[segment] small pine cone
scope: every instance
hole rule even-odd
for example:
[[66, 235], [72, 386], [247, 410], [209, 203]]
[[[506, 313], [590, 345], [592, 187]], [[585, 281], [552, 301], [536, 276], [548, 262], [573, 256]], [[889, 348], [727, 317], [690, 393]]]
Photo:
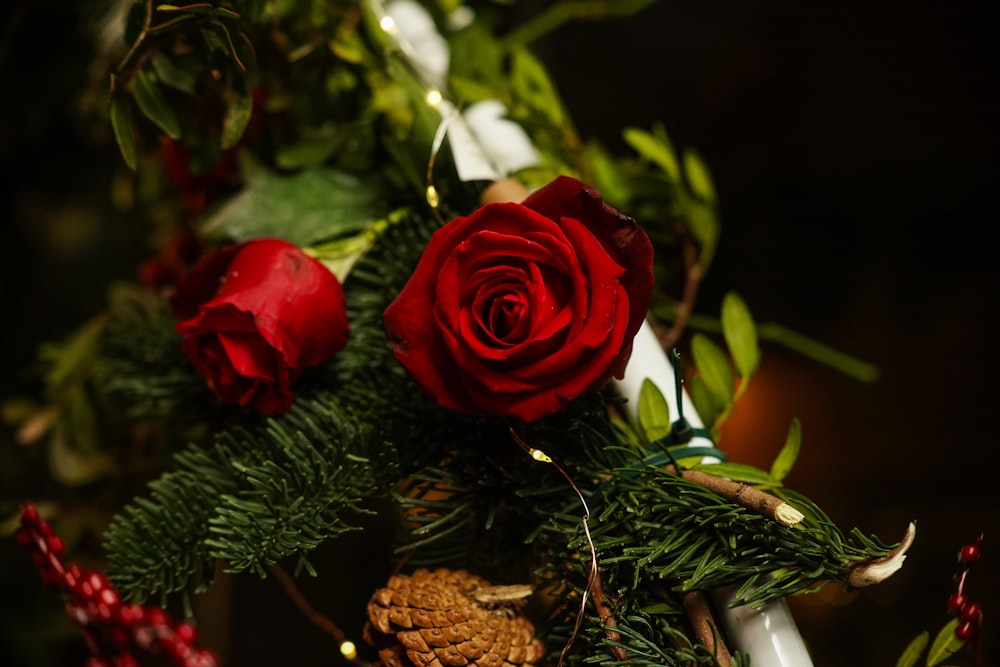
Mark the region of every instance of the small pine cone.
[[419, 570], [408, 576], [392, 576], [385, 587], [376, 591], [368, 605], [368, 621], [364, 630], [365, 640], [379, 649], [380, 664], [386, 667], [463, 667], [470, 664], [479, 667], [530, 667], [544, 655], [544, 646], [534, 635], [534, 627], [520, 612], [521, 603], [531, 592], [530, 586], [494, 586], [484, 579], [463, 570], [439, 569], [435, 571]]

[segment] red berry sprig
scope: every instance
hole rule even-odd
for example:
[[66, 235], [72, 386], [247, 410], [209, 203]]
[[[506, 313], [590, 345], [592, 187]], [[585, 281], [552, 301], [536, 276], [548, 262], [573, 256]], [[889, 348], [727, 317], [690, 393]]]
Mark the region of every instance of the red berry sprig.
[[979, 605], [971, 601], [964, 591], [967, 576], [972, 565], [980, 559], [983, 536], [981, 534], [976, 541], [965, 545], [959, 550], [958, 557], [957, 571], [955, 576], [956, 584], [956, 591], [949, 598], [947, 604], [948, 612], [957, 617], [959, 622], [954, 632], [958, 638], [966, 642], [974, 640], [981, 630], [983, 613]]
[[136, 655], [149, 654], [163, 657], [178, 667], [217, 667], [217, 659], [211, 651], [197, 647], [197, 631], [191, 623], [184, 621], [174, 622], [163, 608], [125, 603], [103, 573], [83, 570], [76, 564], [66, 566], [61, 559], [65, 545], [31, 503], [22, 506], [21, 523], [14, 536], [18, 543], [32, 551], [43, 581], [48, 585], [63, 591], [67, 599], [67, 614], [80, 627], [92, 655], [86, 667], [139, 667], [140, 662]]

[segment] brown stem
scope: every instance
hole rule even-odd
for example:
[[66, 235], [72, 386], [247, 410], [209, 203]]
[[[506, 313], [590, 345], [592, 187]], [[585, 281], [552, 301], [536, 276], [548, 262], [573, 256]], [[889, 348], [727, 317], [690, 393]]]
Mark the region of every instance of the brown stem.
[[[333, 637], [339, 644], [343, 644], [347, 639], [343, 631], [329, 618], [316, 610], [298, 589], [292, 576], [278, 564], [273, 564], [268, 569], [294, 604], [312, 623]], [[368, 664], [363, 661], [355, 660], [358, 664], [363, 665]]]
[[[737, 482], [696, 470], [684, 469], [680, 475], [686, 480], [704, 487], [733, 502], [756, 512], [788, 527], [795, 525], [804, 518], [801, 513], [785, 501], [742, 482]], [[675, 471], [671, 466], [667, 468]]]
[[116, 72], [121, 72], [137, 51], [147, 36], [151, 25], [153, 12], [153, 5], [152, 0], [147, 0], [145, 4], [145, 13], [142, 27], [134, 42], [117, 67]]
[[697, 262], [697, 249], [693, 241], [685, 232], [684, 227], [679, 227], [678, 232], [683, 235], [683, 251], [686, 269], [685, 282], [681, 300], [676, 309], [676, 316], [670, 328], [665, 331], [657, 331], [658, 340], [663, 348], [668, 351], [673, 349], [677, 344], [686, 325], [694, 306], [703, 272], [701, 265]]
[[698, 642], [707, 648], [716, 659], [720, 667], [731, 667], [732, 657], [725, 643], [723, 642], [706, 596], [700, 591], [688, 591], [682, 595], [682, 603]]
[[[603, 624], [606, 628], [605, 635], [610, 642], [620, 642], [620, 634], [612, 628], [617, 628], [617, 624], [616, 619], [613, 613], [606, 603], [601, 582], [600, 575], [595, 572], [591, 586], [594, 606], [597, 610]], [[615, 659], [621, 662], [629, 661], [628, 655], [624, 649], [619, 646], [613, 646], [609, 649]]]

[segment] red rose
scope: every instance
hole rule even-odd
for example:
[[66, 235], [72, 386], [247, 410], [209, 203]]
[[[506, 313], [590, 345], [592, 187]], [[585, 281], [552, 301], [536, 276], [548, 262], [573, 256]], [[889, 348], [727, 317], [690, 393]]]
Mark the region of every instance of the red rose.
[[291, 403], [290, 383], [301, 369], [325, 362], [345, 345], [349, 331], [342, 288], [336, 277], [323, 265], [286, 241], [275, 239], [260, 239], [228, 247], [204, 258], [180, 280], [170, 303], [180, 320], [175, 329], [184, 335], [182, 348], [218, 396], [225, 402], [254, 406], [265, 413], [278, 414], [287, 411]]
[[635, 222], [607, 205], [590, 185], [562, 176], [519, 203], [491, 203], [466, 216], [454, 220], [433, 234], [409, 282], [384, 313], [385, 329], [397, 360], [442, 406], [472, 414], [510, 415], [529, 422], [562, 409], [565, 404], [614, 376], [621, 377], [631, 351], [632, 340], [645, 317], [653, 287], [651, 242]]

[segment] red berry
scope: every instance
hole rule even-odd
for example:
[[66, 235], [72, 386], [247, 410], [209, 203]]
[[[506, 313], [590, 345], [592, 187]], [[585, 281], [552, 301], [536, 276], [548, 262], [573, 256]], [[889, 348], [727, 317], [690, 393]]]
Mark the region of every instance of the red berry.
[[959, 614], [968, 602], [968, 597], [961, 593], [954, 593], [949, 597], [947, 607], [950, 614]]
[[982, 611], [979, 605], [970, 602], [963, 606], [960, 612], [960, 619], [963, 621], [970, 622], [978, 624], [982, 616]]
[[981, 554], [981, 550], [978, 543], [970, 543], [962, 547], [959, 553], [959, 561], [964, 564], [969, 565], [979, 560]]
[[39, 515], [36, 507], [30, 503], [23, 506], [21, 518], [22, 525], [26, 526], [38, 524], [39, 519]]
[[978, 630], [978, 624], [966, 621], [961, 623], [956, 627], [955, 634], [957, 637], [963, 641], [969, 641], [975, 636]]
[[197, 640], [197, 629], [189, 622], [183, 621], [178, 623], [174, 629], [176, 635], [180, 640], [189, 645], [193, 645]]
[[59, 536], [54, 535], [48, 539], [48, 547], [51, 552], [56, 555], [61, 555], [64, 551], [65, 547], [64, 542]]

